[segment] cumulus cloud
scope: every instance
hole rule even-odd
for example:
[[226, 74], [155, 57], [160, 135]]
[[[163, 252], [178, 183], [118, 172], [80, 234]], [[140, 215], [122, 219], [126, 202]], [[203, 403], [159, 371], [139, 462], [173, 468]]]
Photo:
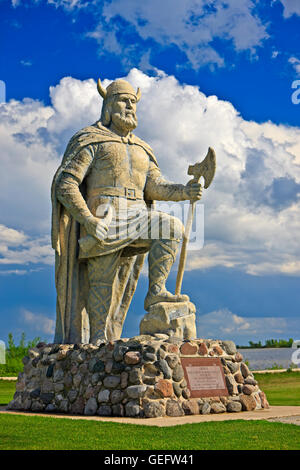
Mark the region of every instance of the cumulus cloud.
[[149, 45], [150, 40], [163, 48], [173, 44], [185, 53], [191, 65], [196, 68], [208, 63], [220, 66], [224, 65], [224, 59], [212, 44], [214, 39], [225, 40], [232, 44], [236, 51], [254, 50], [268, 37], [265, 26], [255, 13], [255, 3], [251, 0], [226, 0], [215, 0], [210, 2], [189, 0], [183, 2], [179, 0], [172, 0], [144, 2], [137, 0], [116, 0], [112, 2], [106, 0], [103, 5], [102, 15], [103, 19], [90, 35], [98, 40], [102, 48], [111, 52], [122, 53], [133, 57], [139, 52], [132, 41], [124, 52], [123, 40], [129, 41], [129, 35], [124, 32], [124, 20], [128, 30], [138, 35], [139, 39], [143, 41], [146, 48], [153, 49], [153, 44]]
[[290, 57], [288, 61], [293, 67], [297, 74], [298, 75], [300, 76], [300, 59], [297, 58], [293, 56], [294, 57]]
[[[53, 251], [50, 244], [49, 236], [30, 237], [21, 232], [3, 225], [0, 225], [0, 265], [16, 264], [20, 265], [31, 263], [36, 263], [53, 264]], [[6, 273], [9, 274], [23, 274], [34, 271], [32, 270], [8, 270], [4, 271], [0, 271], [0, 274]]]
[[[214, 41], [225, 41], [235, 52], [248, 51], [253, 55], [257, 48], [268, 38], [267, 27], [259, 17], [256, 11], [256, 0], [184, 0], [163, 0], [152, 0], [144, 3], [139, 0], [95, 0], [91, 1], [79, 0], [47, 0], [47, 3], [77, 16], [86, 10], [92, 13], [96, 26], [86, 35], [99, 43], [99, 54], [110, 52], [118, 55], [128, 67], [144, 64], [146, 58], [151, 61], [151, 55], [174, 46], [178, 48], [186, 57], [185, 63], [196, 69], [204, 65], [224, 66], [224, 58]], [[12, 0], [13, 6], [16, 7], [24, 3], [19, 0]], [[31, 3], [39, 3], [35, 0]]]
[[22, 309], [21, 314], [22, 312], [23, 319], [27, 326], [31, 328], [32, 330], [37, 331], [40, 333], [48, 335], [53, 335], [54, 333], [55, 326], [55, 322], [53, 319], [49, 318], [46, 316], [41, 314], [37, 314], [25, 309]]
[[234, 339], [238, 344], [247, 345], [250, 337], [252, 341], [264, 340], [267, 338], [272, 338], [277, 339], [287, 337], [293, 332], [294, 337], [299, 337], [300, 333], [300, 328], [298, 320], [294, 318], [282, 317], [241, 317], [233, 313], [227, 309], [222, 309], [202, 315], [197, 318], [197, 327], [198, 337], [216, 339], [221, 338], [224, 340], [230, 340]]
[[298, 242], [299, 222], [300, 144], [299, 129], [275, 124], [269, 122], [261, 124], [245, 121], [229, 102], [221, 101], [215, 96], [206, 96], [195, 87], [181, 85], [172, 77], [162, 74], [157, 77], [149, 77], [134, 69], [129, 75], [129, 80], [144, 91], [139, 108], [140, 125], [138, 131], [154, 148], [163, 172], [174, 181], [187, 181], [187, 171], [188, 165], [200, 160], [205, 156], [208, 146], [213, 146], [217, 155], [217, 170], [214, 182], [204, 195], [203, 199], [205, 211], [205, 248], [200, 252], [190, 252], [188, 269], [205, 268], [218, 265], [240, 268], [251, 274], [261, 274], [275, 272], [299, 274], [299, 246]]
[[51, 212], [50, 191], [52, 179], [56, 170], [60, 163], [64, 150], [69, 139], [77, 130], [92, 122], [96, 121], [100, 114], [101, 101], [93, 80], [80, 81], [66, 76], [57, 86], [50, 87], [51, 106], [46, 106], [40, 102], [26, 97], [22, 102], [14, 100], [0, 104], [0, 130], [1, 154], [0, 158], [2, 170], [0, 175], [1, 193], [0, 205], [1, 213], [0, 238], [0, 264], [53, 263], [53, 252], [50, 242], [50, 228]]
[[278, 0], [283, 4], [284, 8], [283, 14], [285, 18], [288, 18], [295, 14], [300, 16], [300, 4], [298, 0]]
[[[205, 216], [205, 244], [202, 250], [189, 253], [187, 269], [205, 269], [215, 266], [223, 266], [240, 269], [255, 276], [269, 273], [300, 274], [299, 240], [300, 220], [299, 196], [300, 192], [300, 137], [299, 128], [273, 124], [269, 122], [260, 124], [244, 120], [231, 103], [220, 100], [215, 96], [207, 96], [194, 86], [182, 85], [173, 77], [160, 72], [155, 76], [150, 77], [136, 69], [132, 69], [127, 78], [133, 86], [142, 88], [142, 98], [138, 106], [139, 125], [136, 133], [153, 147], [163, 173], [170, 180], [183, 183], [188, 181], [187, 169], [189, 164], [202, 160], [206, 154], [208, 146], [213, 146], [217, 156], [217, 171], [212, 186], [204, 193], [203, 200]], [[12, 101], [0, 105], [0, 122], [1, 162], [2, 166], [1, 179], [2, 194], [0, 202], [2, 228], [0, 232], [1, 263], [53, 262], [49, 239], [50, 225], [50, 188], [52, 177], [60, 161], [68, 140], [78, 129], [96, 121], [100, 115], [101, 101], [96, 89], [96, 84], [93, 79], [82, 81], [66, 76], [59, 84], [50, 88], [51, 106], [46, 106], [34, 100]], [[104, 86], [108, 86], [109, 80], [103, 80]]]
[[29, 67], [33, 65], [32, 61], [30, 60], [22, 60], [20, 61], [21, 65], [22, 65], [26, 67]]
[[35, 237], [49, 235], [49, 226], [51, 214], [50, 189], [53, 176], [61, 160], [63, 152], [70, 137], [80, 128], [90, 122], [96, 120], [100, 113], [100, 100], [93, 79], [81, 82], [67, 77], [62, 80], [58, 86], [49, 88], [53, 106], [46, 106], [38, 101], [27, 98], [20, 102], [15, 100], [0, 104], [0, 124], [1, 160], [2, 170], [0, 175], [1, 193], [1, 221], [5, 226]]
[[42, 270], [42, 268], [39, 268], [35, 269], [14, 269], [0, 270], [0, 276], [15, 275], [20, 276], [25, 275], [29, 273], [36, 272], [38, 272]]

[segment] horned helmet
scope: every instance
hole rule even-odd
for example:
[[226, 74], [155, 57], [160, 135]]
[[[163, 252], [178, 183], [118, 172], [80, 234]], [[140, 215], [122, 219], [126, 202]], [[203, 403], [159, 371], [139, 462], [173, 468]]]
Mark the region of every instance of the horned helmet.
[[98, 79], [97, 86], [98, 91], [99, 93], [103, 98], [105, 100], [114, 95], [119, 94], [128, 94], [133, 95], [136, 99], [137, 103], [140, 100], [141, 94], [140, 88], [139, 87], [135, 93], [135, 91], [131, 85], [126, 81], [121, 79], [116, 80], [109, 85], [106, 89], [102, 86], [100, 79]]
[[138, 103], [142, 94], [139, 87], [136, 92], [131, 85], [127, 81], [120, 79], [116, 80], [109, 85], [106, 89], [102, 86], [100, 79], [98, 79], [97, 85], [98, 93], [102, 96], [103, 100], [103, 104], [101, 114], [101, 121], [103, 125], [108, 126], [111, 121], [111, 104], [114, 96], [118, 94], [126, 94], [133, 95]]

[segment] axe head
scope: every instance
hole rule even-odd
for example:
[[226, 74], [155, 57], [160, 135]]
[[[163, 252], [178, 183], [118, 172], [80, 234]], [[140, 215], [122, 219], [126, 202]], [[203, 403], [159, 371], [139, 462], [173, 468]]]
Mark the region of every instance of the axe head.
[[215, 151], [209, 146], [208, 152], [205, 158], [202, 162], [194, 164], [189, 166], [188, 171], [188, 175], [194, 175], [194, 180], [192, 181], [198, 182], [201, 176], [203, 177], [205, 182], [204, 187], [206, 189], [209, 187], [214, 177], [216, 168], [216, 158]]

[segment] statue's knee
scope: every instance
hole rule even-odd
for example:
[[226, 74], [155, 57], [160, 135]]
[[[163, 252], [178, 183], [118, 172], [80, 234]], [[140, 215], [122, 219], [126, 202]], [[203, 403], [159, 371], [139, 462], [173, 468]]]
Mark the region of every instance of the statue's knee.
[[166, 214], [166, 217], [164, 222], [162, 226], [162, 232], [163, 238], [178, 239], [178, 240], [182, 238], [184, 233], [184, 227], [182, 223], [177, 217], [171, 216]]
[[181, 238], [183, 237], [184, 233], [184, 226], [183, 224], [178, 218], [174, 217], [174, 238], [182, 239]]
[[102, 284], [100, 283], [108, 284], [112, 284], [115, 276], [118, 265], [118, 261], [121, 253], [117, 252], [112, 254], [90, 258], [88, 261], [88, 277], [90, 285], [95, 284]]

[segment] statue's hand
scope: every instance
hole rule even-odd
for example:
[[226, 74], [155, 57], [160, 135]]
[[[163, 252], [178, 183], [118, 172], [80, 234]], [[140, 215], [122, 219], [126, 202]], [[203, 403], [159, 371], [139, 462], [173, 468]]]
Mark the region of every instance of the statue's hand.
[[191, 201], [197, 201], [201, 199], [202, 195], [202, 187], [200, 183], [196, 183], [190, 182], [185, 187], [186, 199], [187, 199]]
[[107, 236], [108, 229], [108, 225], [102, 219], [95, 217], [91, 217], [86, 220], [86, 221], [84, 225], [89, 235], [91, 235], [97, 239], [101, 241], [103, 241]]

